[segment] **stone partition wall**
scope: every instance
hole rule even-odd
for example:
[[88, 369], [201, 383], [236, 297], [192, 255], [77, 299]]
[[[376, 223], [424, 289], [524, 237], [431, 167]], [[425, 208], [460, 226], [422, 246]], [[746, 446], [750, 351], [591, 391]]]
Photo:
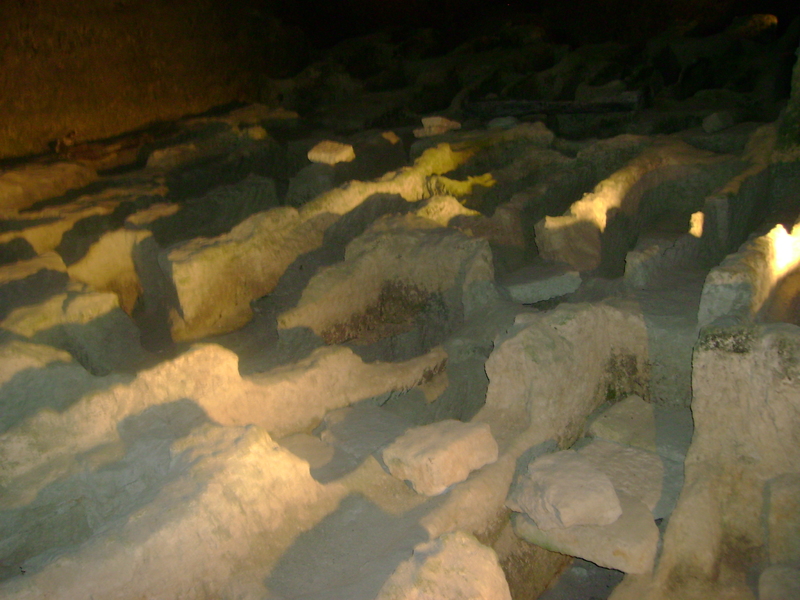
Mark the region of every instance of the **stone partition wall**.
[[[800, 386], [798, 378], [800, 355], [800, 328], [786, 324], [770, 324], [750, 327], [744, 326], [723, 329], [709, 328], [700, 337], [694, 357], [692, 412], [695, 424], [695, 433], [686, 462], [686, 483], [664, 538], [664, 549], [655, 577], [657, 594], [639, 597], [656, 598], [747, 597], [747, 578], [760, 573], [770, 564], [770, 541], [764, 526], [769, 520], [768, 486], [773, 479], [797, 472], [800, 459]], [[782, 517], [784, 530], [791, 528], [798, 515], [787, 514]]]
[[789, 232], [781, 225], [776, 225], [768, 234], [755, 238], [743, 246], [739, 252], [728, 257], [707, 276], [702, 294], [698, 316], [698, 327], [702, 328], [722, 317], [731, 317], [748, 322], [758, 317], [772, 313], [771, 305], [776, 299], [775, 293], [782, 281], [794, 271], [800, 261], [800, 227], [796, 226]]

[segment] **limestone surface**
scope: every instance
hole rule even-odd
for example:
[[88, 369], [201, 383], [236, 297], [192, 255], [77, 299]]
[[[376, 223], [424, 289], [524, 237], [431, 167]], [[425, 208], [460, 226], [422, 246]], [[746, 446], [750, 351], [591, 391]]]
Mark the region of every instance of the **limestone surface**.
[[199, 238], [163, 252], [159, 259], [160, 267], [174, 285], [177, 304], [171, 312], [173, 339], [178, 340], [195, 339], [204, 335], [229, 331], [245, 324], [252, 316], [251, 301], [270, 292], [287, 267], [299, 254], [313, 249], [321, 244], [324, 231], [333, 219], [325, 216], [305, 221], [300, 219], [295, 208], [282, 207], [253, 215], [226, 234], [212, 239]]
[[97, 174], [93, 169], [79, 164], [67, 162], [57, 162], [49, 165], [33, 164], [20, 168], [3, 172], [0, 176], [0, 212], [8, 214], [30, 207], [38, 201], [58, 196], [72, 189], [79, 188], [89, 184], [97, 179]]
[[130, 370], [136, 367], [146, 356], [139, 342], [139, 333], [133, 322], [120, 308], [118, 296], [110, 292], [68, 291], [54, 294], [43, 302], [15, 309], [2, 322], [2, 328], [35, 342], [46, 343], [69, 352], [88, 370], [97, 375], [105, 375], [120, 369]]
[[[694, 355], [692, 412], [696, 429], [686, 460], [686, 481], [665, 535], [663, 552], [656, 575], [658, 584], [690, 565], [695, 575], [687, 584], [687, 593], [695, 587], [702, 589], [717, 581], [718, 564], [724, 551], [723, 542], [735, 530], [738, 543], [767, 550], [764, 523], [767, 483], [774, 478], [795, 471], [799, 456], [796, 441], [800, 427], [800, 413], [797, 409], [797, 371], [800, 343], [796, 326], [783, 324], [710, 327], [702, 332]], [[786, 522], [787, 532], [793, 527], [789, 518]]]
[[595, 437], [622, 444], [644, 449], [652, 452], [656, 452], [656, 429], [654, 407], [643, 400], [640, 396], [632, 395], [615, 404], [596, 419], [589, 427], [588, 433]]
[[637, 448], [628, 447], [604, 440], [596, 440], [577, 451], [579, 455], [593, 467], [608, 477], [615, 489], [641, 501], [653, 512], [662, 496], [662, 485], [664, 477], [664, 467], [661, 457], [655, 453]]
[[91, 286], [94, 290], [102, 292], [112, 292], [117, 295], [121, 307], [126, 313], [131, 314], [142, 290], [142, 285], [136, 272], [133, 258], [136, 247], [146, 238], [151, 235], [148, 231], [140, 230], [118, 229], [103, 236], [92, 246], [81, 260], [69, 266], [67, 271], [71, 278]]
[[325, 140], [314, 146], [308, 153], [308, 158], [310, 162], [332, 165], [342, 162], [349, 162], [354, 160], [356, 156], [352, 145], [328, 140]]
[[500, 282], [508, 291], [515, 302], [531, 304], [572, 293], [581, 285], [581, 279], [578, 272], [562, 265], [548, 264], [550, 265], [538, 265], [521, 269], [504, 278]]
[[800, 565], [800, 472], [781, 475], [770, 481], [767, 486], [768, 502], [766, 507], [767, 515], [767, 540], [770, 562], [774, 564], [787, 564]]
[[[43, 567], [0, 585], [0, 595], [9, 599], [50, 600], [97, 597], [109, 598], [198, 596], [202, 593], [223, 596], [230, 580], [247, 574], [253, 557], [259, 555], [266, 565], [275, 560], [275, 553], [290, 543], [297, 526], [314, 515], [313, 505], [322, 499], [322, 487], [310, 477], [308, 464], [274, 443], [268, 434], [259, 428], [227, 428], [204, 425], [172, 443], [167, 434], [149, 431], [151, 448], [167, 447], [150, 460], [159, 462], [150, 466], [129, 464], [124, 459], [110, 462], [121, 467], [119, 473], [106, 472], [105, 496], [76, 490], [83, 506], [72, 518], [89, 522], [84, 543], [74, 551], [57, 556]], [[156, 487], [149, 498], [142, 494], [131, 477], [136, 473]], [[269, 536], [272, 547], [264, 548], [262, 536]], [[51, 519], [50, 527], [67, 526]], [[36, 542], [33, 531], [27, 533], [30, 542]], [[114, 504], [126, 495], [126, 504]], [[96, 520], [102, 514], [107, 520]]]
[[600, 526], [613, 524], [623, 512], [611, 479], [591, 462], [572, 450], [566, 450], [541, 457], [530, 463], [526, 472], [517, 482], [516, 487], [506, 504], [512, 510], [527, 514], [542, 531], [583, 525], [588, 526]]
[[520, 314], [515, 321], [515, 325], [496, 340], [494, 349], [486, 362], [486, 370], [489, 380], [485, 406], [475, 419], [490, 424], [499, 442], [524, 434], [525, 444], [519, 451], [549, 439], [567, 439], [570, 446], [582, 431], [582, 422], [610, 395], [625, 396], [643, 391], [647, 376], [646, 363], [648, 355], [647, 333], [642, 315], [629, 305], [593, 304], [561, 304], [555, 310], [545, 313]]
[[398, 321], [412, 317], [414, 306], [421, 309], [433, 294], [443, 294], [449, 301], [451, 311], [463, 314], [480, 307], [480, 286], [493, 280], [493, 267], [487, 242], [470, 238], [422, 218], [410, 216], [381, 219], [347, 246], [344, 261], [319, 271], [304, 289], [298, 305], [278, 317], [279, 328], [308, 327], [330, 342], [340, 342], [358, 336], [362, 330], [368, 330], [375, 314], [385, 313], [388, 317], [392, 309], [381, 307], [391, 301], [397, 304]]
[[800, 597], [800, 569], [788, 566], [771, 566], [764, 570], [759, 578], [758, 587], [759, 600], [785, 600]]
[[422, 118], [422, 128], [418, 128], [414, 130], [415, 137], [420, 138], [435, 136], [445, 133], [452, 130], [457, 130], [461, 128], [461, 123], [442, 116], [432, 116]]
[[546, 218], [536, 224], [536, 241], [542, 256], [549, 260], [564, 262], [583, 272], [600, 266], [602, 249], [601, 234], [606, 229], [608, 215], [618, 210], [629, 216], [635, 216], [639, 209], [639, 202], [647, 189], [657, 185], [670, 178], [675, 168], [698, 164], [712, 164], [720, 160], [719, 156], [709, 152], [698, 150], [682, 142], [664, 141], [644, 151], [624, 167], [596, 185], [594, 190], [572, 205], [566, 215]]
[[[120, 440], [119, 424], [143, 411], [183, 401], [213, 422], [227, 426], [259, 425], [277, 437], [312, 429], [328, 411], [393, 390], [412, 388], [443, 367], [447, 355], [440, 349], [403, 363], [366, 364], [350, 350], [343, 348], [322, 348], [302, 362], [249, 378], [240, 377], [237, 356], [217, 345], [196, 345], [176, 358], [141, 372], [135, 377], [108, 376], [100, 387], [78, 380], [76, 387], [84, 392], [59, 412], [41, 411], [34, 413], [0, 436], [0, 486], [8, 491], [3, 498], [4, 503], [14, 505], [32, 497], [58, 477], [72, 473], [81, 466], [75, 457], [96, 447], [118, 444]], [[35, 386], [38, 379], [32, 378], [26, 385]]]
[[658, 529], [653, 520], [651, 511], [638, 500], [620, 492], [620, 503], [622, 507], [622, 514], [613, 524], [604, 526], [581, 525], [568, 528], [557, 528], [544, 531], [537, 527], [533, 520], [521, 513], [515, 513], [512, 517], [516, 534], [530, 542], [541, 546], [549, 550], [583, 558], [604, 567], [620, 570], [626, 573], [638, 574], [649, 573], [653, 569], [659, 538]]
[[440, 494], [452, 485], [466, 479], [471, 472], [497, 460], [498, 456], [498, 448], [488, 425], [465, 423], [453, 420], [447, 420], [433, 424], [411, 429], [382, 451], [383, 460], [392, 475], [402, 480], [408, 480], [417, 492], [431, 496]]
[[428, 600], [511, 600], [510, 590], [496, 554], [492, 549], [482, 545], [473, 536], [457, 530], [415, 547], [413, 556], [399, 566], [383, 586], [376, 600], [412, 600], [424, 598]]

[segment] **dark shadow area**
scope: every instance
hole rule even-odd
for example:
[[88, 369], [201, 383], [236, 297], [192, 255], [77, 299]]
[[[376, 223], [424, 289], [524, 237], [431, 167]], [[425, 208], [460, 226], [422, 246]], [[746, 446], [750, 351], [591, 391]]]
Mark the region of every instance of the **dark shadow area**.
[[[140, 344], [140, 335], [139, 330], [126, 314], [119, 309], [114, 309], [86, 322], [62, 322], [52, 327], [38, 331], [30, 338], [30, 342], [54, 347], [69, 352], [78, 364], [94, 376], [104, 376], [113, 373], [135, 373], [148, 362], [148, 357]], [[64, 312], [68, 311], [69, 303], [77, 298], [67, 296], [63, 305]]]
[[609, 598], [615, 589], [623, 580], [625, 573], [612, 569], [603, 568], [589, 561], [576, 558], [568, 569], [560, 575], [557, 581], [540, 596], [538, 600], [603, 600]]
[[413, 423], [391, 412], [372, 405], [369, 400], [334, 413], [334, 419], [327, 419], [314, 432], [325, 442], [334, 447], [335, 451], [333, 458], [323, 466], [311, 469], [311, 476], [321, 483], [329, 483], [345, 476], [356, 469], [368, 456], [374, 456], [383, 465], [379, 451], [391, 443], [413, 425]]
[[56, 294], [65, 292], [69, 281], [68, 273], [47, 269], [42, 269], [37, 272], [24, 278], [10, 281], [0, 287], [0, 320], [5, 319], [14, 310], [18, 308], [37, 304], [46, 300]]
[[21, 210], [21, 214], [36, 212], [46, 209], [67, 205], [84, 196], [88, 196], [97, 195], [105, 191], [119, 186], [119, 181], [112, 179], [102, 178], [87, 185], [79, 188], [72, 189], [59, 196], [39, 201]]
[[278, 198], [273, 180], [268, 178], [246, 173], [240, 178], [209, 190], [202, 196], [183, 199], [180, 203], [180, 209], [172, 215], [160, 218], [148, 225], [159, 245], [165, 248], [177, 243], [200, 237], [213, 238], [228, 232], [252, 215], [278, 206]]
[[30, 243], [25, 238], [19, 237], [4, 243], [0, 243], [0, 266], [11, 264], [21, 261], [33, 259], [38, 255]]
[[692, 440], [694, 425], [689, 407], [673, 407], [655, 405], [654, 409], [656, 430], [656, 450], [661, 457], [664, 468], [664, 474], [662, 486], [662, 494], [653, 512], [655, 516], [668, 520], [676, 505], [684, 482], [684, 462]]
[[172, 267], [170, 261], [160, 262], [158, 257], [163, 250], [151, 236], [135, 245], [132, 251], [132, 257], [137, 275], [142, 285], [142, 293], [138, 298], [132, 312], [131, 317], [141, 332], [140, 341], [143, 348], [152, 353], [173, 353], [176, 348], [171, 335], [170, 307], [174, 307], [180, 312], [180, 305], [171, 272]]
[[433, 501], [398, 517], [388, 514], [364, 497], [354, 494], [345, 498], [336, 511], [329, 515], [314, 528], [301, 534], [276, 564], [265, 584], [275, 596], [295, 600], [373, 600], [385, 582], [401, 562], [410, 557], [414, 546], [428, 540], [428, 533], [417, 524], [422, 516], [432, 509]]
[[600, 236], [601, 248], [600, 263], [597, 270], [599, 276], [612, 279], [622, 277], [625, 271], [627, 253], [634, 247], [638, 238], [638, 234], [634, 219], [618, 208], [611, 208], [606, 213], [606, 225]]
[[87, 395], [99, 391], [103, 388], [120, 382], [120, 378], [105, 380], [92, 377], [82, 366], [72, 363], [50, 363], [42, 367], [24, 369], [17, 372], [0, 386], [0, 434], [6, 431], [42, 410], [64, 411]]
[[59, 244], [54, 250], [62, 257], [65, 264], [69, 266], [81, 260], [87, 253], [92, 245], [100, 239], [105, 233], [119, 229], [124, 225], [126, 219], [132, 214], [146, 208], [151, 204], [162, 199], [157, 196], [143, 196], [132, 201], [128, 200], [120, 202], [110, 214], [88, 216], [75, 222], [72, 228], [64, 233]]
[[[253, 320], [240, 331], [220, 340], [222, 344], [236, 352], [238, 347], [251, 347], [253, 343], [261, 347], [256, 356], [240, 356], [240, 370], [243, 374], [262, 371], [287, 363], [271, 348], [282, 337], [290, 341], [298, 334], [308, 353], [318, 346], [313, 333], [289, 333], [277, 330], [277, 317], [283, 312], [297, 305], [307, 284], [319, 269], [344, 260], [346, 245], [365, 231], [375, 220], [386, 214], [406, 214], [413, 206], [399, 195], [387, 194], [374, 194], [352, 210], [342, 216], [325, 231], [322, 245], [317, 249], [299, 256], [284, 272], [273, 291], [268, 295], [252, 302], [254, 314]], [[262, 365], [262, 355], [266, 362]]]
[[168, 201], [183, 202], [189, 199], [200, 197], [217, 187], [234, 184], [252, 174], [274, 179], [280, 191], [282, 186], [286, 186], [287, 168], [285, 152], [277, 142], [257, 141], [242, 142], [235, 135], [233, 140], [220, 140], [219, 147], [210, 149], [203, 155], [194, 160], [167, 173], [166, 184], [169, 190]]
[[3, 233], [15, 231], [21, 231], [43, 225], [54, 223], [59, 221], [60, 217], [45, 217], [47, 218], [27, 219], [8, 219], [0, 220], [0, 233]]

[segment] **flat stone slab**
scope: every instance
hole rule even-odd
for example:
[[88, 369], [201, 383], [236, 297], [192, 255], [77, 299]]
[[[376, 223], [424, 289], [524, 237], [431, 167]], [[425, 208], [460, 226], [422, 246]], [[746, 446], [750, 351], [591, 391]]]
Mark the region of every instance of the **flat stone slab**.
[[356, 156], [352, 145], [329, 140], [325, 140], [315, 145], [307, 154], [308, 158], [311, 162], [332, 165], [342, 162], [349, 162], [354, 160]]
[[472, 536], [457, 530], [415, 547], [412, 557], [400, 564], [381, 590], [376, 600], [412, 600], [416, 599], [435, 600], [511, 600], [511, 593], [496, 554], [492, 549], [482, 545]]
[[653, 452], [656, 452], [656, 428], [654, 408], [652, 404], [645, 402], [639, 395], [631, 395], [614, 405], [606, 411], [590, 425], [588, 432], [591, 436], [622, 444], [636, 447]]
[[608, 476], [615, 489], [641, 500], [652, 512], [661, 498], [664, 475], [664, 466], [661, 457], [654, 453], [645, 450], [625, 446], [604, 440], [596, 440], [579, 451], [580, 456], [586, 460], [596, 469]]
[[544, 263], [526, 267], [517, 271], [500, 281], [515, 302], [530, 304], [569, 294], [577, 290], [582, 281], [579, 272], [566, 265], [551, 263]]
[[452, 130], [457, 130], [461, 128], [461, 123], [441, 116], [422, 117], [422, 128], [418, 128], [414, 130], [415, 137], [420, 138], [428, 137], [442, 134]]
[[511, 516], [515, 533], [523, 539], [549, 550], [585, 559], [604, 567], [616, 569], [626, 573], [639, 574], [652, 572], [659, 538], [659, 532], [650, 511], [642, 502], [621, 492], [619, 496], [623, 514], [612, 525], [600, 526], [577, 526], [546, 531], [542, 530], [526, 514], [516, 513]]
[[492, 435], [488, 424], [465, 423], [454, 420], [447, 420], [412, 429], [407, 432], [383, 451], [382, 458], [390, 473], [397, 478], [410, 481], [413, 488], [419, 493], [431, 496], [441, 494], [450, 486], [465, 480], [471, 472], [496, 461], [498, 457], [498, 446]]
[[541, 456], [529, 465], [526, 473], [519, 478], [515, 489], [505, 504], [514, 511], [526, 513], [540, 529], [548, 531], [554, 529], [583, 525], [608, 525], [616, 521], [623, 512], [614, 487], [609, 477], [572, 449]]

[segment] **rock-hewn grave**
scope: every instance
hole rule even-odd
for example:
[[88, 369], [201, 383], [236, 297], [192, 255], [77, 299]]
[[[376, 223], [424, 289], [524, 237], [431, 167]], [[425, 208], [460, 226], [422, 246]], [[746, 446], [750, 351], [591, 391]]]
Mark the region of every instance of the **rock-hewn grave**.
[[[281, 82], [289, 112], [255, 104], [220, 116], [186, 119], [145, 148], [128, 168], [98, 173], [90, 159], [72, 164], [47, 157], [0, 173], [0, 596], [10, 599], [145, 598], [261, 599], [534, 598], [564, 592], [548, 588], [576, 557], [626, 574], [612, 598], [783, 598], [797, 588], [800, 565], [800, 224], [800, 170], [790, 122], [800, 96], [796, 79], [789, 111], [777, 122], [781, 99], [767, 94], [782, 72], [767, 66], [777, 47], [797, 47], [797, 27], [776, 41], [731, 30], [704, 40], [665, 33], [635, 62], [618, 43], [569, 49], [513, 27], [498, 34], [490, 51], [472, 43], [441, 57], [399, 59], [401, 85], [382, 85], [333, 68], [349, 46], [332, 50], [317, 70]], [[750, 86], [703, 85], [696, 69], [730, 49], [743, 68], [762, 69]], [[373, 36], [357, 43], [383, 47], [390, 42]]]

